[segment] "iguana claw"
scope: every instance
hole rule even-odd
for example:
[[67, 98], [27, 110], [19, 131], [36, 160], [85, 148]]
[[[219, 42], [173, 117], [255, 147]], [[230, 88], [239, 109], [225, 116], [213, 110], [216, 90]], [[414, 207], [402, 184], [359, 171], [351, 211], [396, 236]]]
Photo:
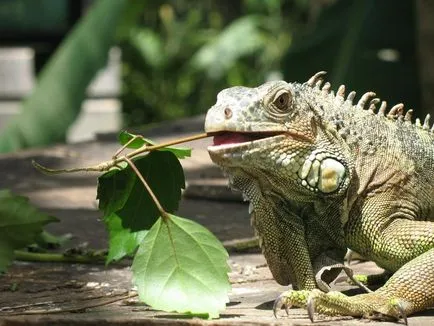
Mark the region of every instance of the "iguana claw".
[[399, 317], [403, 319], [405, 325], [408, 325], [407, 315], [403, 306], [402, 302], [398, 302], [395, 306], [399, 312]]
[[288, 316], [289, 314], [289, 310], [292, 306], [301, 307], [306, 307], [307, 298], [309, 297], [311, 291], [305, 290], [289, 290], [284, 292], [280, 295], [278, 297], [275, 301], [273, 307], [273, 312], [275, 317], [277, 318], [277, 314], [278, 310], [284, 307]]
[[[407, 314], [405, 311], [405, 309], [402, 301], [394, 300], [392, 299], [391, 304], [390, 302], [391, 307], [395, 308], [398, 313], [396, 316], [396, 319], [401, 319], [403, 320], [405, 325], [408, 325]], [[390, 318], [390, 316], [382, 314], [383, 313], [378, 313], [371, 316], [369, 317], [372, 319], [383, 320], [389, 318]]]
[[315, 314], [314, 298], [311, 296], [309, 296], [307, 303], [307, 310], [309, 318], [312, 323], [314, 322], [314, 312]]
[[285, 300], [285, 294], [287, 292], [281, 293], [275, 301], [274, 300], [273, 309], [273, 313], [275, 318], [277, 319], [277, 311], [284, 307], [287, 315], [289, 315], [289, 312], [290, 306], [284, 302]]

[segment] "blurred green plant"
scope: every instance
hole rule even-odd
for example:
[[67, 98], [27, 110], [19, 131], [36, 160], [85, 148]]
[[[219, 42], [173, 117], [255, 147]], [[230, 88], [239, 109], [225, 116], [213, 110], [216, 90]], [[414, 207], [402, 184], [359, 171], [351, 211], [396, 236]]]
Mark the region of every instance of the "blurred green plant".
[[[215, 102], [216, 95], [221, 89], [236, 85], [255, 86], [269, 79], [283, 78], [288, 80], [303, 81], [316, 71], [327, 70], [330, 74], [329, 79], [334, 87], [344, 82], [352, 90], [359, 92], [374, 90], [383, 98], [389, 101], [403, 101], [415, 109], [420, 106], [418, 79], [414, 1], [410, 0], [397, 3], [393, 1], [333, 0], [316, 1], [302, 0], [173, 1], [151, 3], [148, 12], [122, 44], [124, 65], [122, 102], [127, 126], [170, 119], [202, 113]], [[381, 53], [385, 51], [397, 55], [396, 59], [383, 59]]]
[[20, 113], [0, 134], [0, 152], [7, 152], [27, 147], [41, 146], [55, 142], [64, 141], [66, 132], [80, 111], [82, 101], [84, 100], [87, 87], [95, 75], [106, 63], [109, 48], [114, 44], [117, 39], [123, 36], [139, 13], [143, 10], [143, 2], [123, 0], [99, 0], [75, 27], [67, 37], [42, 71], [39, 81], [32, 93], [24, 102]]
[[[291, 44], [292, 33], [306, 7], [306, 1], [254, 0], [245, 1], [223, 1], [219, 2], [207, 1], [171, 1], [149, 4], [147, 12], [157, 12], [158, 16], [145, 14], [140, 24], [130, 31], [129, 37], [121, 43], [123, 58], [123, 93], [122, 100], [126, 125], [134, 125], [188, 116], [204, 112], [215, 100], [216, 94], [223, 88], [235, 85], [253, 86], [262, 82], [281, 70], [281, 60]], [[284, 1], [291, 10], [283, 11]]]

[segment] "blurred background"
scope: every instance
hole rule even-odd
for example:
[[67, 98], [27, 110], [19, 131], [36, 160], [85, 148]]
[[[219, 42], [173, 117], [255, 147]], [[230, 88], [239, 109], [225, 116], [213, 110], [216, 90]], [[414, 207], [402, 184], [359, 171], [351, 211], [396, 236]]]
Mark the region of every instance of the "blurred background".
[[60, 142], [75, 142], [93, 139], [97, 133], [114, 132], [122, 128], [149, 125], [164, 121], [203, 114], [215, 101], [216, 95], [221, 89], [236, 85], [255, 86], [271, 79], [280, 79], [303, 82], [318, 70], [326, 70], [335, 89], [342, 83], [359, 94], [371, 90], [392, 105], [402, 101], [422, 118], [434, 108], [434, 2], [424, 0], [157, 0], [0, 0], [0, 152], [9, 152], [28, 147], [39, 147]]

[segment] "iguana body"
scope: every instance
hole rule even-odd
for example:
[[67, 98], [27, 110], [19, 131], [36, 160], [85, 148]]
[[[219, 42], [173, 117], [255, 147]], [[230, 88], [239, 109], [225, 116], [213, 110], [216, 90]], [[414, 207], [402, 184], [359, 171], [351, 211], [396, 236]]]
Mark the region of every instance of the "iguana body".
[[[379, 101], [372, 92], [364, 94], [357, 104], [353, 104], [354, 92], [345, 97], [345, 89], [341, 85], [335, 96], [328, 83], [323, 84], [321, 71], [304, 84], [272, 81], [255, 88], [235, 87], [223, 90], [217, 95], [217, 103], [208, 111], [205, 123], [205, 131], [214, 135], [214, 145], [208, 148], [212, 160], [223, 168], [229, 176], [231, 186], [243, 192], [251, 204], [252, 221], [260, 240], [262, 249], [274, 278], [282, 285], [292, 284], [294, 289], [283, 293], [276, 302], [277, 309], [284, 305], [302, 305], [328, 315], [372, 316], [376, 315], [400, 317], [434, 306], [434, 128], [430, 129], [428, 116], [422, 125], [419, 120], [411, 123], [411, 110], [404, 114], [402, 105], [398, 105], [387, 111], [384, 101], [377, 112]], [[323, 267], [342, 263], [347, 247], [358, 252], [393, 274], [386, 284], [375, 292], [349, 297], [337, 292], [324, 293], [318, 289], [328, 290], [315, 276]], [[321, 275], [326, 284], [333, 280], [339, 271], [332, 268]]]

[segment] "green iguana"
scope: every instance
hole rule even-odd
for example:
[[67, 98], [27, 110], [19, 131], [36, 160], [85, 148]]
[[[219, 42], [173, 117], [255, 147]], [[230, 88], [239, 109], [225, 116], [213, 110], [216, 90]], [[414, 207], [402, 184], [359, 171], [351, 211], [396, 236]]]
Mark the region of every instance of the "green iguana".
[[[354, 105], [355, 91], [345, 96], [345, 86], [340, 86], [335, 95], [329, 83], [322, 84], [324, 72], [319, 72], [303, 84], [272, 81], [255, 88], [233, 87], [219, 92], [215, 105], [208, 110], [205, 123], [205, 131], [214, 137], [214, 145], [207, 148], [212, 160], [228, 174], [231, 187], [240, 190], [249, 201], [252, 223], [259, 237], [262, 250], [275, 280], [282, 285], [293, 284], [293, 289], [285, 292], [276, 300], [274, 310], [296, 306], [307, 307], [311, 320], [314, 311], [328, 315], [346, 315], [386, 319], [403, 318], [407, 321], [406, 316], [434, 306], [434, 127], [430, 128], [428, 115], [422, 125], [419, 119], [412, 123], [412, 109], [405, 112], [401, 103], [386, 111], [386, 102], [380, 102], [371, 91], [365, 94]], [[344, 267], [342, 263], [347, 247], [376, 263], [392, 275], [384, 285], [374, 292], [350, 296], [329, 289], [328, 285]]]

